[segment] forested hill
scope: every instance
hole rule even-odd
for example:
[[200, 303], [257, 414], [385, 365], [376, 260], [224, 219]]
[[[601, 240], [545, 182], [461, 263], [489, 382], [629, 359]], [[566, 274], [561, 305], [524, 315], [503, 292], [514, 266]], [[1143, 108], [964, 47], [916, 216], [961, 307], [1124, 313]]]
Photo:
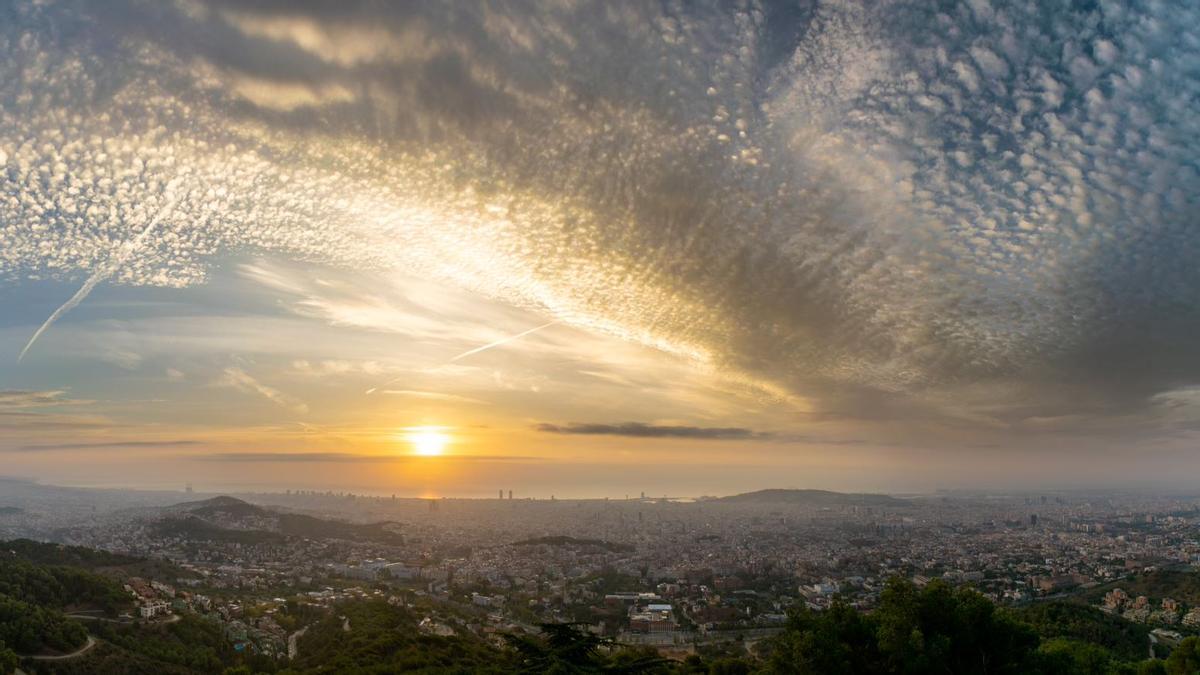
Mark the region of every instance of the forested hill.
[[131, 605], [130, 599], [119, 584], [110, 579], [86, 570], [85, 565], [125, 561], [97, 551], [39, 543], [26, 540], [0, 542], [0, 652], [7, 650], [21, 654], [68, 652], [84, 645], [87, 639], [87, 631], [82, 625], [64, 615], [66, 608], [100, 609], [111, 616]]
[[873, 611], [862, 612], [838, 601], [825, 612], [794, 606], [782, 634], [759, 641], [754, 650], [699, 651], [681, 662], [665, 659], [652, 649], [617, 645], [575, 624], [544, 625], [541, 634], [490, 632], [480, 627], [472, 604], [424, 597], [415, 608], [381, 599], [362, 599], [302, 609], [295, 596], [277, 607], [278, 619], [290, 633], [306, 626], [294, 660], [238, 651], [218, 620], [182, 610], [177, 620], [155, 622], [95, 621], [85, 627], [65, 614], [78, 608], [100, 609], [112, 616], [130, 603], [116, 581], [88, 570], [143, 564], [139, 559], [72, 547], [17, 541], [0, 543], [0, 673], [6, 675], [18, 662], [16, 654], [66, 654], [85, 644], [90, 630], [97, 646], [80, 657], [62, 661], [20, 660], [26, 672], [101, 675], [121, 673], [279, 673], [283, 674], [424, 672], [429, 673], [771, 673], [872, 675], [941, 673], [1043, 675], [1073, 673], [1146, 675], [1200, 672], [1200, 641], [1189, 637], [1164, 660], [1146, 659], [1150, 641], [1145, 627], [1081, 604], [1051, 601], [1015, 610], [999, 607], [974, 590], [935, 581], [922, 588], [900, 578], [889, 581]]
[[220, 496], [208, 500], [185, 502], [157, 510], [152, 517], [154, 531], [163, 536], [172, 536], [201, 541], [227, 541], [245, 543], [270, 542], [284, 542], [290, 537], [314, 539], [337, 539], [395, 545], [403, 544], [403, 537], [397, 530], [398, 524], [389, 522], [355, 523], [290, 512], [253, 504], [228, 496]]
[[714, 501], [731, 503], [774, 504], [794, 504], [816, 506], [855, 506], [900, 507], [909, 505], [907, 501], [889, 495], [869, 493], [846, 493], [809, 489], [766, 489], [757, 491], [718, 498]]

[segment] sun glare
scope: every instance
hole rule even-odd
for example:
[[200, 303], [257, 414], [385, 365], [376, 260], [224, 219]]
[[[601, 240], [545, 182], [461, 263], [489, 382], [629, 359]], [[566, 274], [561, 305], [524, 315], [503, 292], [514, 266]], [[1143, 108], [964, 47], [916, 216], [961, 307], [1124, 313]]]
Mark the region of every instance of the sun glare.
[[450, 440], [448, 435], [434, 427], [423, 427], [421, 428], [413, 428], [405, 437], [412, 447], [413, 454], [421, 456], [441, 456]]

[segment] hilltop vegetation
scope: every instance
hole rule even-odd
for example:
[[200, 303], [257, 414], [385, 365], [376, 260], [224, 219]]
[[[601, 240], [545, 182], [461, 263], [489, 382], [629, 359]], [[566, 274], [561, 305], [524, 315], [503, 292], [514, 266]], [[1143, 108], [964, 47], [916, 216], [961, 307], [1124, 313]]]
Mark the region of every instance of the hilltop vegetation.
[[[299, 644], [299, 657], [291, 662], [237, 653], [217, 623], [189, 613], [171, 624], [127, 624], [95, 622], [86, 627], [64, 616], [64, 608], [89, 605], [115, 612], [129, 603], [115, 581], [89, 571], [140, 564], [138, 559], [79, 548], [20, 541], [0, 544], [0, 673], [10, 672], [20, 654], [72, 651], [84, 643], [90, 628], [100, 645], [75, 660], [53, 662], [25, 660], [22, 667], [31, 673], [100, 674], [282, 673], [288, 675], [352, 672], [499, 673], [759, 673], [881, 675], [888, 673], [1022, 674], [1094, 673], [1105, 675], [1197, 672], [1200, 667], [1200, 642], [1188, 639], [1165, 661], [1147, 660], [1147, 628], [1082, 604], [1049, 602], [1015, 610], [1000, 608], [975, 591], [935, 581], [921, 589], [902, 579], [890, 580], [875, 611], [862, 613], [839, 601], [823, 612], [794, 608], [781, 635], [761, 641], [753, 654], [744, 650], [702, 651], [681, 663], [660, 658], [652, 649], [622, 647], [572, 624], [544, 625], [540, 635], [494, 635], [485, 640], [461, 624], [454, 635], [427, 635], [418, 623], [423, 614], [379, 600], [347, 601], [323, 615], [317, 612]], [[561, 536], [531, 539], [517, 544], [597, 546], [605, 542]], [[1166, 574], [1144, 587], [1179, 589], [1185, 578]]]
[[163, 509], [163, 515], [154, 526], [156, 532], [165, 536], [176, 536], [199, 540], [244, 543], [266, 543], [283, 542], [289, 537], [313, 539], [340, 539], [398, 545], [403, 544], [403, 536], [389, 529], [395, 524], [386, 522], [361, 524], [281, 511], [255, 505], [233, 497], [221, 496], [206, 500], [182, 503]]
[[98, 622], [89, 626], [103, 647], [81, 659], [55, 664], [51, 670], [57, 674], [103, 675], [140, 672], [149, 673], [219, 673], [236, 662], [237, 655], [217, 624], [192, 615], [184, 615], [175, 623], [155, 625], [126, 625]]
[[19, 653], [28, 654], [49, 651], [69, 651], [83, 645], [88, 637], [84, 626], [64, 616], [63, 610], [69, 607], [100, 608], [111, 615], [130, 604], [128, 595], [112, 580], [77, 567], [33, 562], [25, 557], [55, 563], [66, 561], [94, 562], [98, 560], [109, 561], [107, 555], [85, 549], [73, 549], [19, 540], [0, 543], [0, 644]]
[[1111, 652], [1113, 656], [1124, 659], [1139, 660], [1147, 654], [1149, 628], [1145, 626], [1102, 611], [1095, 607], [1074, 603], [1057, 601], [1040, 603], [1017, 610], [1016, 617], [1030, 624], [1044, 639], [1062, 638], [1085, 642], [1101, 647]]
[[138, 563], [142, 559], [84, 547], [34, 541], [27, 539], [18, 539], [0, 542], [0, 552], [35, 564], [44, 565], [71, 566], [91, 570], [99, 568], [109, 568]]
[[154, 525], [153, 532], [160, 537], [175, 537], [197, 541], [224, 542], [247, 544], [282, 543], [287, 539], [281, 534], [265, 530], [224, 528], [194, 516], [165, 518]]
[[474, 637], [445, 637], [421, 634], [413, 617], [407, 610], [381, 601], [364, 601], [341, 606], [332, 614], [313, 626], [299, 641], [299, 658], [291, 665], [290, 672], [303, 673], [326, 673], [345, 672], [368, 673], [420, 672], [512, 672], [512, 661], [510, 655]]
[[141, 558], [98, 550], [85, 547], [33, 541], [26, 538], [0, 542], [0, 555], [6, 554], [39, 565], [76, 568], [111, 578], [123, 578], [133, 576], [175, 578], [192, 574], [166, 561]]
[[909, 504], [905, 500], [882, 494], [860, 493], [843, 493], [811, 489], [767, 489], [719, 498], [716, 500], [729, 503], [780, 504], [797, 504], [815, 506], [903, 506]]
[[634, 550], [633, 546], [624, 544], [595, 539], [584, 539], [561, 535], [532, 538], [515, 542], [512, 546], [528, 546], [543, 545], [561, 547], [592, 548], [597, 548], [613, 552], [628, 552]]
[[1108, 591], [1120, 587], [1132, 597], [1143, 595], [1154, 600], [1160, 600], [1168, 597], [1192, 606], [1200, 606], [1200, 574], [1191, 571], [1175, 570], [1158, 570], [1144, 574], [1140, 574], [1120, 581], [1107, 584], [1091, 589], [1081, 597], [1092, 603], [1099, 602]]
[[62, 613], [34, 604], [21, 601], [7, 595], [0, 594], [0, 644], [22, 654], [40, 653], [47, 650], [66, 652], [83, 645], [87, 638], [87, 631], [82, 625], [65, 617]]

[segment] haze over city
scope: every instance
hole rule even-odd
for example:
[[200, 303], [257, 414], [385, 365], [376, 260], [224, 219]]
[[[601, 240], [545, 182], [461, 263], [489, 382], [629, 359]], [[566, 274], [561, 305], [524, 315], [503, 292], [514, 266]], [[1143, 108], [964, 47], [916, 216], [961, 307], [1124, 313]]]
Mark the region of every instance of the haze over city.
[[1197, 69], [1199, 9], [1187, 3], [776, 2], [601, 3], [145, 2], [5, 2], [0, 11], [0, 474], [60, 485], [225, 491], [341, 490], [407, 496], [625, 497], [726, 495], [768, 487], [911, 493], [942, 489], [1195, 488], [1200, 401]]

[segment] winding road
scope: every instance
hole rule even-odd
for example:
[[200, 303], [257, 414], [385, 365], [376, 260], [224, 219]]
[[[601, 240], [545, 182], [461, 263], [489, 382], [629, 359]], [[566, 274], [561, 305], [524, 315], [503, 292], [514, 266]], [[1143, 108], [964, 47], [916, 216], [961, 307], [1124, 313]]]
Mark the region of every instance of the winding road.
[[56, 655], [22, 655], [22, 658], [27, 658], [40, 661], [58, 661], [76, 658], [83, 655], [96, 646], [97, 642], [93, 637], [89, 635], [86, 644], [77, 650], [68, 654]]

